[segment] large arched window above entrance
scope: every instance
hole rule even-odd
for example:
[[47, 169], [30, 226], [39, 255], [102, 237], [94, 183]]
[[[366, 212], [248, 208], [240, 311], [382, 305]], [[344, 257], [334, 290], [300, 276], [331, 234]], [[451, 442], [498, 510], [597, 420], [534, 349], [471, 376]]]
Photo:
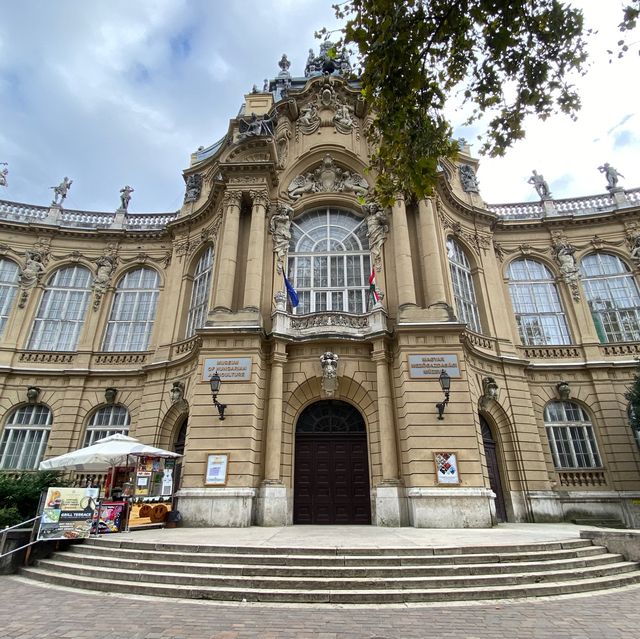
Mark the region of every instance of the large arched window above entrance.
[[555, 467], [559, 469], [575, 468], [597, 468], [602, 466], [594, 434], [593, 426], [586, 411], [577, 403], [569, 401], [554, 401], [547, 404], [544, 410], [544, 421]]
[[213, 261], [213, 248], [210, 244], [205, 250], [199, 259], [195, 270], [190, 303], [188, 315], [186, 337], [193, 335], [195, 330], [203, 326], [205, 321], [208, 308]]
[[80, 331], [84, 321], [87, 306], [90, 295], [91, 274], [88, 268], [75, 265], [58, 269], [50, 279], [48, 283], [36, 314], [29, 343], [29, 348], [34, 350], [57, 351], [70, 351], [75, 350]]
[[616, 255], [605, 253], [594, 253], [583, 258], [581, 264], [581, 272], [584, 289], [598, 336], [601, 342], [640, 341], [640, 294], [636, 283], [626, 264]]
[[98, 440], [116, 434], [128, 435], [130, 424], [130, 416], [128, 411], [124, 406], [115, 404], [103, 407], [97, 410], [91, 418], [86, 431], [84, 446], [90, 446]]
[[513, 261], [508, 268], [509, 289], [521, 341], [525, 345], [558, 345], [571, 343], [566, 319], [552, 274], [546, 266], [535, 260], [524, 258]]
[[370, 257], [366, 221], [352, 212], [333, 208], [324, 208], [307, 212], [294, 220], [291, 226], [292, 238], [290, 242], [288, 270], [289, 278], [298, 294], [300, 302], [295, 311], [300, 314], [328, 311], [340, 311], [352, 313], [364, 313], [367, 308], [368, 283], [370, 272]]
[[356, 408], [346, 402], [334, 400], [323, 400], [315, 403], [307, 407], [301, 414], [297, 424], [296, 433], [346, 434], [366, 432], [365, 426], [362, 416]]
[[459, 243], [450, 237], [447, 241], [447, 251], [454, 294], [455, 304], [458, 315], [462, 320], [467, 323], [470, 329], [476, 332], [482, 332], [479, 312], [471, 268], [468, 258]]
[[37, 468], [45, 452], [52, 423], [52, 415], [50, 409], [42, 404], [30, 404], [19, 407], [12, 411], [7, 420], [0, 444], [0, 469], [7, 470], [32, 470]]
[[155, 319], [159, 282], [159, 276], [155, 270], [147, 268], [140, 268], [126, 273], [118, 284], [109, 319], [103, 347], [103, 351], [141, 351], [146, 350]]
[[18, 283], [19, 267], [15, 262], [5, 259], [0, 259], [0, 334], [2, 334], [18, 288]]

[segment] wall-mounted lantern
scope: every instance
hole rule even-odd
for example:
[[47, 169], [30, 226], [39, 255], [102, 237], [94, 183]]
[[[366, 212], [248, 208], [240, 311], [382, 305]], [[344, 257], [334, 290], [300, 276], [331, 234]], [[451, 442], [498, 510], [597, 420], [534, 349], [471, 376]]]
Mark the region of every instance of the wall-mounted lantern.
[[444, 417], [443, 417], [446, 405], [449, 403], [450, 389], [451, 379], [447, 372], [443, 369], [440, 374], [439, 381], [441, 388], [444, 393], [444, 400], [436, 404], [436, 406], [438, 413], [438, 419], [443, 421]]
[[210, 385], [212, 394], [213, 404], [217, 408], [219, 415], [220, 420], [225, 420], [224, 413], [228, 405], [218, 402], [217, 397], [220, 390], [221, 383], [221, 379], [218, 373], [214, 372], [210, 379]]

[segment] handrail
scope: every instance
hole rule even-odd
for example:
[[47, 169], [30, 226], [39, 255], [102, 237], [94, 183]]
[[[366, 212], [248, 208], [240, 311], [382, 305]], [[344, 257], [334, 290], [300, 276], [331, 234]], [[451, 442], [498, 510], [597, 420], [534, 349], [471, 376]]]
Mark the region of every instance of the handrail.
[[[19, 523], [10, 527], [5, 527], [0, 533], [0, 559], [13, 553], [28, 547], [38, 542], [40, 540], [31, 541], [27, 544], [23, 546], [14, 549], [4, 554], [4, 549], [6, 540], [6, 536], [7, 532], [13, 529], [21, 527], [30, 522], [40, 519], [43, 515], [37, 515], [37, 516]], [[33, 528], [32, 530], [31, 539], [33, 538]]]

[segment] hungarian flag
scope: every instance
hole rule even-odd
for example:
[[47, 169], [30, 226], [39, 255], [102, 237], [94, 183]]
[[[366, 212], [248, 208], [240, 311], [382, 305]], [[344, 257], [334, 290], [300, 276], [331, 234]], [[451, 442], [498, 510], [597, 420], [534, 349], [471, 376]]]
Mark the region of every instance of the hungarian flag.
[[374, 305], [380, 301], [380, 298], [376, 290], [375, 273], [375, 268], [373, 268], [369, 280], [369, 292], [371, 296], [372, 301], [372, 305]]

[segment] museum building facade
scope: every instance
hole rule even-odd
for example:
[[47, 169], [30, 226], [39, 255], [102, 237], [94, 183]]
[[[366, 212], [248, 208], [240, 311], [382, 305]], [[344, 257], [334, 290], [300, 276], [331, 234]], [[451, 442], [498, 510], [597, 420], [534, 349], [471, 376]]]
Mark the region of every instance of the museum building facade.
[[[442, 160], [436, 192], [422, 201], [405, 194], [386, 210], [371, 199], [374, 175], [366, 170], [369, 151], [365, 131], [372, 117], [355, 81], [346, 80], [347, 60], [328, 61], [322, 54], [309, 59], [304, 77], [292, 77], [285, 55], [276, 78], [250, 93], [221, 141], [195, 152], [185, 173], [185, 204], [174, 213], [138, 214], [128, 212], [132, 189], [122, 189], [121, 207], [111, 214], [67, 209], [64, 203], [72, 183], [65, 178], [49, 207], [0, 200], [0, 472], [36, 469], [41, 459], [79, 448], [113, 432], [125, 432], [153, 445], [182, 452], [177, 503], [186, 525], [220, 526], [332, 524], [433, 527], [488, 527], [498, 521], [523, 522], [614, 520], [640, 526], [640, 437], [630, 428], [627, 393], [640, 353], [640, 222], [640, 189], [623, 190], [614, 169], [606, 165], [607, 193], [586, 197], [554, 200], [542, 176], [532, 176], [539, 201], [491, 206], [482, 200], [475, 175], [479, 164], [463, 141], [457, 161]], [[211, 377], [216, 373], [221, 385], [212, 399]]]

